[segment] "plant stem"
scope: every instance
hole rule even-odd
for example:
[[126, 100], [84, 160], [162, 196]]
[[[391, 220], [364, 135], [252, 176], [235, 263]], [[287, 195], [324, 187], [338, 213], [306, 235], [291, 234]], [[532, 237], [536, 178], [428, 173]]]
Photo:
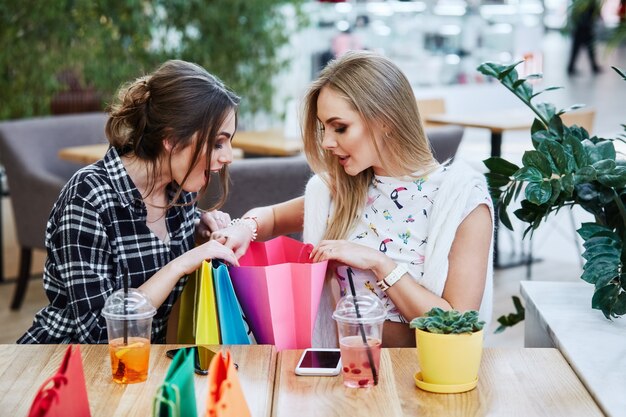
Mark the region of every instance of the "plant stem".
[[531, 102], [532, 99], [526, 100], [522, 97], [510, 86], [505, 83], [501, 83], [525, 104], [535, 113], [542, 123], [547, 130], [549, 122], [546, 120], [544, 118], [538, 111]]

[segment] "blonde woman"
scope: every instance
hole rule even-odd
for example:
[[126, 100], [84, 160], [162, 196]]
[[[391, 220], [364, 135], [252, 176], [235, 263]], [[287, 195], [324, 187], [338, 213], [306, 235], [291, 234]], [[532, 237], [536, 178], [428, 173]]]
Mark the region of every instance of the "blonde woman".
[[[316, 245], [312, 255], [314, 261], [329, 260], [332, 274], [326, 285], [314, 336], [314, 345], [325, 346], [337, 345], [335, 325], [329, 317], [338, 296], [345, 294], [350, 274], [358, 291], [375, 293], [388, 309], [383, 334], [383, 346], [415, 346], [414, 332], [409, 329], [408, 321], [436, 306], [446, 309], [479, 310], [482, 318], [488, 321], [491, 315], [493, 210], [484, 177], [460, 161], [441, 165], [435, 160], [423, 129], [412, 88], [403, 73], [387, 58], [367, 52], [349, 52], [328, 65], [309, 89], [304, 101], [303, 133], [306, 156], [316, 175], [309, 182], [304, 196], [284, 203], [250, 210], [242, 221], [257, 232], [260, 239], [302, 230], [305, 241]], [[233, 229], [226, 228], [213, 234], [220, 242], [238, 247], [250, 237], [243, 228]]]

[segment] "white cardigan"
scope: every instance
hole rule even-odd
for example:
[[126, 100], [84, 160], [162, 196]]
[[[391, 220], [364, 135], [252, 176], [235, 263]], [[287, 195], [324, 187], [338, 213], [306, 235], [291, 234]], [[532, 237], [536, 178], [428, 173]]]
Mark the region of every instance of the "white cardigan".
[[[486, 188], [486, 181], [484, 176], [462, 161], [456, 160], [449, 169], [439, 189], [431, 212], [428, 230], [428, 241], [425, 254], [423, 286], [438, 296], [442, 295], [448, 275], [448, 256], [458, 227], [462, 220], [467, 201], [474, 186], [481, 185]], [[319, 176], [313, 176], [308, 182], [305, 193], [305, 207], [303, 241], [316, 245], [321, 240], [326, 228], [332, 202], [329, 190]], [[332, 282], [326, 282], [322, 294], [313, 337], [313, 347], [338, 347], [335, 324], [332, 319], [332, 313], [334, 309], [335, 295], [332, 289]], [[479, 313], [481, 319], [488, 325], [491, 319], [493, 299], [493, 228], [492, 231], [492, 245], [490, 249], [486, 281]], [[493, 224], [494, 214], [492, 204], [488, 204]]]

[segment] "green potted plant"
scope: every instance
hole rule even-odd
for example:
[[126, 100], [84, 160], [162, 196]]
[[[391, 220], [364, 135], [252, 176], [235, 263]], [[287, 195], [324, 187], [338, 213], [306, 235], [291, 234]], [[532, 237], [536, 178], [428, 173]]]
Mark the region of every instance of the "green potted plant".
[[[110, 98], [122, 82], [150, 71], [167, 59], [183, 59], [197, 63], [219, 77], [231, 88], [243, 97], [241, 113], [248, 114], [271, 111], [275, 93], [274, 76], [287, 66], [290, 58], [279, 50], [288, 43], [290, 33], [306, 20], [300, 7], [304, 0], [219, 0], [157, 1], [131, 0], [125, 1], [104, 0], [96, 2], [79, 2], [59, 1], [49, 2], [44, 6], [35, 2], [3, 2], [0, 13], [0, 120], [22, 118], [49, 114], [51, 100], [66, 87], [57, 76], [71, 70], [86, 89], [92, 89], [106, 99]], [[294, 5], [295, 24], [290, 26], [289, 6]]]
[[474, 310], [467, 311], [462, 313], [456, 310], [445, 310], [435, 307], [423, 315], [412, 320], [410, 326], [415, 329], [417, 350], [420, 371], [415, 376], [415, 382], [418, 387], [428, 391], [446, 393], [452, 393], [468, 391], [476, 386], [478, 378], [478, 371], [482, 355], [484, 321], [479, 320], [478, 312]]
[[[532, 102], [542, 92], [557, 89], [551, 86], [540, 92], [534, 92], [528, 79], [541, 77], [536, 75], [520, 79], [515, 68], [521, 61], [511, 65], [502, 65], [489, 62], [481, 64], [478, 69], [482, 74], [494, 77], [528, 106], [536, 116], [531, 131], [533, 149], [524, 152], [521, 167], [500, 157], [493, 157], [483, 161], [490, 171], [486, 174], [491, 193], [499, 218], [506, 227], [513, 230], [507, 210], [513, 201], [522, 195], [521, 207], [514, 211], [515, 217], [528, 224], [524, 234], [533, 233], [550, 214], [564, 208], [579, 206], [594, 216], [594, 222], [583, 223], [577, 231], [584, 241], [583, 257], [586, 261], [581, 279], [595, 286], [591, 307], [600, 310], [608, 320], [626, 314], [626, 278], [623, 271], [626, 258], [626, 249], [624, 242], [626, 235], [626, 161], [617, 159], [613, 140], [592, 136], [584, 129], [577, 126], [564, 126], [559, 115], [580, 106], [557, 110], [553, 104]], [[504, 327], [524, 318], [519, 309], [516, 317], [502, 317], [498, 320]], [[625, 81], [626, 75], [619, 69], [612, 67]], [[622, 135], [617, 139], [623, 141], [626, 136]]]

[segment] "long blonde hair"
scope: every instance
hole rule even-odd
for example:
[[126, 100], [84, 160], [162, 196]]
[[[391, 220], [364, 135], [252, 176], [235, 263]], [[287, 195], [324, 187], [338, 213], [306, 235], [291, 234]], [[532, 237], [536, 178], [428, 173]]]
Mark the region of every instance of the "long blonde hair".
[[[438, 166], [424, 131], [413, 91], [406, 77], [397, 66], [385, 57], [370, 52], [352, 51], [329, 63], [309, 88], [304, 101], [303, 139], [306, 156], [312, 168], [324, 181], [330, 189], [334, 205], [324, 239], [345, 239], [353, 228], [365, 204], [368, 188], [374, 176], [373, 167], [369, 168], [354, 176], [347, 175], [333, 154], [322, 148], [322, 126], [317, 116], [317, 101], [322, 88], [327, 87], [340, 94], [360, 116], [371, 135], [363, 140], [371, 140], [381, 161], [384, 170], [391, 176], [400, 177], [419, 170], [427, 172]], [[375, 125], [384, 126], [387, 132], [383, 138], [388, 158], [383, 159], [373, 134]]]

